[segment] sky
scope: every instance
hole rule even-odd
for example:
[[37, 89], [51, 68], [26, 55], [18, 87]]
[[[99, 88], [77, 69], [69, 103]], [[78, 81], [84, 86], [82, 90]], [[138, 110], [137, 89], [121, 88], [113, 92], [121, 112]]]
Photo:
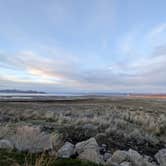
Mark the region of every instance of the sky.
[[164, 93], [166, 92], [166, 12], [165, 8], [166, 4], [166, 0], [70, 0], [0, 0], [0, 89], [11, 89], [36, 90], [50, 92], [107, 92]]

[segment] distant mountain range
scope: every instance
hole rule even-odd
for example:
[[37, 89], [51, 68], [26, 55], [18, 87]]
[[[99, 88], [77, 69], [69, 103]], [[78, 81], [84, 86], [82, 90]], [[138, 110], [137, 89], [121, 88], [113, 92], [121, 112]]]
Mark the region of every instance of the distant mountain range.
[[29, 90], [24, 90], [10, 89], [6, 89], [4, 90], [0, 90], [0, 93], [20, 93], [33, 94], [47, 94], [44, 92], [37, 91]]

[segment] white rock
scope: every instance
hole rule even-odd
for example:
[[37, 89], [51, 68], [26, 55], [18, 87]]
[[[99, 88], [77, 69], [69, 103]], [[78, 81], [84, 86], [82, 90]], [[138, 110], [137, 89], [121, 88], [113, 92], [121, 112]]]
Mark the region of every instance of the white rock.
[[95, 139], [96, 138], [91, 138], [87, 140], [76, 144], [76, 148], [75, 149], [76, 153], [78, 153], [78, 158], [83, 160], [87, 160], [97, 163], [97, 164], [102, 163], [104, 162], [101, 155], [100, 155], [99, 151], [99, 147]]
[[111, 165], [112, 162], [114, 162], [123, 166], [129, 166], [127, 165], [131, 166], [129, 165], [136, 166], [155, 166], [154, 163], [149, 162], [148, 159], [144, 158], [136, 151], [131, 149], [127, 150], [129, 151], [123, 151], [119, 150], [114, 153], [112, 157], [113, 158], [110, 158], [107, 162], [108, 165]]
[[112, 154], [111, 156], [111, 153], [106, 152], [103, 156], [104, 161], [106, 161], [111, 158]]
[[129, 160], [134, 163], [135, 163], [141, 159], [144, 158], [136, 151], [131, 149], [130, 148], [128, 152]]
[[107, 163], [108, 164], [112, 162], [118, 163], [119, 164], [123, 162], [128, 160], [128, 152], [126, 151], [118, 150], [114, 152], [111, 159], [108, 160]]
[[154, 166], [154, 164], [148, 161], [148, 157], [142, 158], [144, 157], [137, 152], [137, 151], [130, 149], [129, 149], [128, 153], [128, 157], [129, 161], [134, 165], [132, 166]]
[[166, 149], [161, 149], [155, 156], [156, 159], [160, 165], [161, 166], [166, 166]]
[[123, 162], [119, 165], [122, 166], [132, 166], [131, 162], [125, 162], [127, 161]]
[[95, 138], [91, 137], [93, 138], [88, 139], [88, 140], [77, 143], [75, 149], [78, 154], [79, 154], [86, 150], [87, 149], [93, 149], [98, 151], [99, 153], [99, 147], [97, 143]]
[[0, 140], [0, 149], [13, 149], [14, 148], [12, 143], [8, 140], [2, 139], [4, 140]]
[[82, 160], [86, 160], [97, 163], [97, 164], [101, 164], [105, 161], [102, 160], [102, 156], [96, 151], [93, 149], [86, 149], [86, 150], [79, 154], [78, 158]]
[[70, 158], [74, 153], [74, 145], [69, 142], [67, 142], [58, 150], [57, 154], [59, 158]]

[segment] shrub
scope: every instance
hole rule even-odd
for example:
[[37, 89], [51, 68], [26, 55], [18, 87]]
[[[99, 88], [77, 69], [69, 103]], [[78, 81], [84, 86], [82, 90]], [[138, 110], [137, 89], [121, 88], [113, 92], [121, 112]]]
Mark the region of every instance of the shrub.
[[44, 133], [45, 132], [41, 132], [39, 127], [21, 126], [23, 127], [17, 127], [16, 132], [17, 133], [13, 136], [12, 140], [15, 146], [15, 148], [19, 150], [20, 151], [27, 151], [33, 153], [37, 153], [52, 149], [52, 143], [49, 135]]
[[6, 138], [10, 133], [10, 128], [7, 126], [0, 126], [0, 139]]

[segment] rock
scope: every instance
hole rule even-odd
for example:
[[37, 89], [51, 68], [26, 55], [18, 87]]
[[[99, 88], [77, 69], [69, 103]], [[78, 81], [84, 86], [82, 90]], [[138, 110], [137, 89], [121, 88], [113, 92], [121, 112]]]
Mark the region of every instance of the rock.
[[100, 154], [104, 155], [105, 152], [106, 154], [107, 146], [106, 144], [102, 144], [100, 148]]
[[146, 156], [144, 159], [143, 156], [140, 155], [137, 151], [130, 149], [129, 148], [128, 155], [128, 159], [132, 164], [134, 166], [154, 166], [153, 163], [152, 163], [148, 161], [149, 159], [150, 158]]
[[88, 139], [88, 140], [77, 143], [75, 149], [78, 154], [79, 154], [86, 150], [87, 149], [91, 149], [98, 150], [99, 152], [99, 148], [97, 143], [95, 139], [96, 138], [91, 137], [93, 138]]
[[119, 165], [122, 166], [132, 166], [131, 162], [125, 162], [127, 161], [123, 162]]
[[115, 163], [119, 164], [123, 166], [129, 166], [127, 165], [131, 166], [129, 165], [136, 166], [155, 166], [154, 163], [149, 162], [148, 159], [144, 158], [136, 151], [131, 149], [127, 150], [129, 151], [123, 151], [119, 150], [115, 152], [112, 156], [113, 157], [107, 160], [107, 164], [109, 165], [114, 162]]
[[107, 145], [105, 144], [103, 144], [100, 146], [106, 150], [107, 149]]
[[153, 163], [149, 161], [149, 157], [147, 157], [147, 156], [143, 158], [144, 157], [140, 155], [137, 151], [130, 149], [129, 148], [128, 155], [128, 159], [132, 164], [134, 166], [154, 166], [154, 164]]
[[155, 156], [156, 159], [160, 165], [161, 166], [166, 166], [166, 149], [161, 149]]
[[59, 158], [70, 158], [74, 153], [74, 145], [69, 142], [67, 142], [58, 150], [57, 154]]
[[111, 159], [111, 153], [107, 152], [105, 153], [104, 153], [103, 157], [104, 161], [107, 161], [110, 157]]
[[97, 163], [97, 164], [102, 163], [103, 163], [102, 157], [101, 156], [99, 152], [99, 147], [95, 139], [96, 138], [91, 137], [93, 138], [91, 138], [87, 140], [76, 144], [75, 150], [77, 154], [78, 152], [78, 158], [83, 160], [87, 160]]
[[149, 156], [145, 155], [144, 156], [144, 160], [151, 162], [153, 161], [153, 158]]
[[112, 158], [110, 158], [107, 162], [108, 165], [110, 163], [113, 162], [120, 164], [123, 162], [128, 160], [128, 152], [126, 151], [118, 150], [114, 152], [112, 156]]
[[92, 149], [86, 149], [85, 151], [79, 154], [78, 158], [82, 160], [86, 160], [97, 163], [98, 164], [102, 164], [103, 162], [102, 157], [96, 150]]
[[140, 159], [132, 163], [133, 165], [134, 166], [156, 166], [156, 164], [154, 163], [149, 162], [142, 158], [143, 159]]
[[146, 166], [156, 166], [156, 163], [154, 162], [152, 157], [146, 155], [142, 158], [145, 158], [143, 160]]
[[131, 162], [136, 163], [141, 159], [143, 158], [137, 151], [130, 149], [129, 149], [128, 153], [128, 157]]
[[[143, 160], [142, 165], [140, 165], [140, 166], [157, 166], [157, 164], [155, 162], [148, 162], [149, 161]], [[139, 165], [138, 165], [139, 166]]]
[[3, 139], [1, 140], [0, 141], [0, 149], [13, 149], [14, 147], [12, 143], [8, 140]]

